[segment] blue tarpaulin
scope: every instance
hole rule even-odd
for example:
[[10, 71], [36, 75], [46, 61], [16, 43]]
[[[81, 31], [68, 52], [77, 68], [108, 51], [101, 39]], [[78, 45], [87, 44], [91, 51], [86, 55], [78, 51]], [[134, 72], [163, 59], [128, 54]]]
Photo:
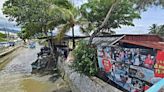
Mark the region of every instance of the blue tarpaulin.
[[162, 79], [151, 87], [145, 92], [159, 92], [159, 91], [163, 86], [164, 88], [164, 78]]

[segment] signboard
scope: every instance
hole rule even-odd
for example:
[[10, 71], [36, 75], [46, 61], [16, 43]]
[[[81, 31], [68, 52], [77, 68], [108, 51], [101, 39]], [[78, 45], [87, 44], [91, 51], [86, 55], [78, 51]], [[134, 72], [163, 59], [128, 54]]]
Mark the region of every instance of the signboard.
[[155, 71], [154, 70], [155, 73], [155, 77], [159, 77], [164, 78], [164, 51], [158, 51], [157, 54], [156, 58]]

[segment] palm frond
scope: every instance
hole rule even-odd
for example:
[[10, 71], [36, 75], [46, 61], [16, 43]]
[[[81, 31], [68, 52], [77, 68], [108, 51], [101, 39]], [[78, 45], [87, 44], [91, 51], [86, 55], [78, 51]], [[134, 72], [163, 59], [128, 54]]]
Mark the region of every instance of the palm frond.
[[56, 37], [55, 36], [55, 41], [59, 42], [60, 41], [62, 40], [66, 32], [68, 32], [70, 28], [69, 23], [68, 23], [66, 24], [65, 24], [59, 27], [61, 28], [58, 28], [59, 30]]

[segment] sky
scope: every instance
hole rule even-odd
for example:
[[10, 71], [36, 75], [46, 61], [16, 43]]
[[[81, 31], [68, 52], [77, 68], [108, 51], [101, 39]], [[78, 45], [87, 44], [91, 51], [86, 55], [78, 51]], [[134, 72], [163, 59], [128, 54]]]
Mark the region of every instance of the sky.
[[20, 30], [20, 28], [16, 26], [16, 23], [14, 22], [8, 21], [8, 19], [4, 16], [6, 15], [3, 15], [2, 11], [3, 3], [7, 0], [0, 0], [0, 28], [7, 28], [11, 29]]
[[133, 27], [125, 26], [120, 29], [116, 29], [116, 33], [121, 34], [145, 34], [149, 32], [149, 29], [152, 24], [156, 24], [160, 25], [164, 24], [164, 8], [160, 7], [157, 7], [155, 6], [150, 8], [146, 11], [141, 13], [141, 19], [136, 19], [132, 22], [136, 25]]
[[[120, 29], [115, 29], [116, 33], [119, 34], [145, 34], [149, 32], [149, 30], [148, 30], [151, 25], [153, 24], [157, 24], [159, 25], [164, 24], [164, 8], [158, 7], [152, 7], [150, 8], [146, 11], [141, 13], [141, 19], [135, 19], [134, 22], [135, 26], [134, 27], [124, 26]], [[18, 29], [20, 29], [14, 25], [17, 24], [12, 22], [7, 21], [7, 17], [6, 19], [5, 16], [3, 14], [1, 8], [2, 10], [3, 3], [7, 0], [0, 0], [0, 27], [4, 26], [7, 27]], [[88, 0], [73, 0], [75, 5], [78, 6], [86, 2]], [[78, 31], [77, 31], [74, 33], [78, 35], [81, 33]], [[76, 27], [75, 30], [78, 30], [78, 27]]]

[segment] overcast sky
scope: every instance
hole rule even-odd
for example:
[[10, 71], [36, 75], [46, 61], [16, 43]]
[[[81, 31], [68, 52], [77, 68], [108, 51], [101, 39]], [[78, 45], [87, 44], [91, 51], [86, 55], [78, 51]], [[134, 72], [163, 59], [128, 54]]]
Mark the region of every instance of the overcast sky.
[[[134, 22], [135, 26], [133, 27], [126, 26], [121, 28], [122, 29], [116, 29], [116, 33], [121, 34], [145, 34], [149, 32], [148, 30], [151, 25], [154, 24], [164, 24], [164, 8], [158, 7], [153, 7], [149, 9], [148, 10], [148, 11], [141, 13], [141, 19], [134, 20]], [[7, 20], [3, 14], [1, 8], [2, 10], [3, 3], [6, 1], [4, 0], [0, 0], [0, 27], [4, 26], [11, 27], [16, 27], [14, 26], [15, 24], [16, 23], [12, 23], [8, 21]], [[75, 5], [77, 6], [82, 4], [83, 3], [87, 1], [88, 0], [73, 0]], [[79, 34], [79, 32], [77, 31], [74, 33]], [[78, 31], [78, 28], [74, 28], [77, 29]]]

